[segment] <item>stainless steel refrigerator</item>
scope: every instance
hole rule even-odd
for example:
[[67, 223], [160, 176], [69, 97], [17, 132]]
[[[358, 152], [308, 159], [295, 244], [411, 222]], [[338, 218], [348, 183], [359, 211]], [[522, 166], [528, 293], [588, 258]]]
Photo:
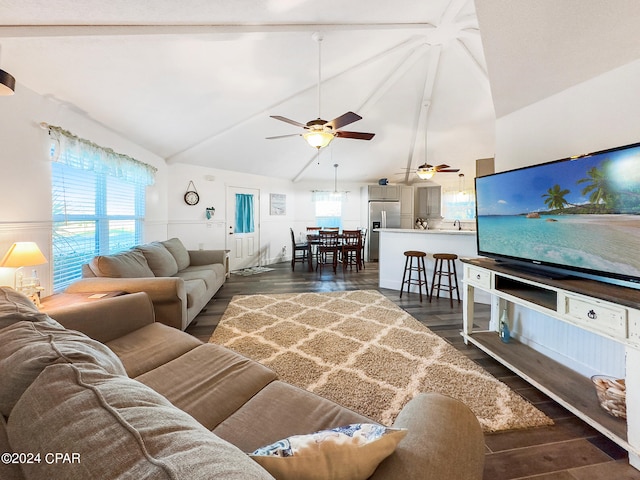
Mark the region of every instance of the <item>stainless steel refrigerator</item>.
[[379, 258], [379, 233], [374, 229], [383, 228], [400, 228], [400, 201], [369, 201], [368, 226], [369, 231], [368, 240], [368, 257], [369, 261], [377, 261]]

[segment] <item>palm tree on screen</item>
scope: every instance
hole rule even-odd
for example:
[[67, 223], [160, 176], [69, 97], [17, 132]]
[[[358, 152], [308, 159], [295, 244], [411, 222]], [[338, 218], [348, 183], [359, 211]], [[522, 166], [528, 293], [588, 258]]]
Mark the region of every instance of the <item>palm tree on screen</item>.
[[610, 161], [606, 160], [601, 163], [601, 168], [595, 167], [590, 168], [587, 172], [587, 178], [580, 179], [576, 182], [579, 184], [587, 184], [581, 191], [581, 195], [589, 195], [588, 199], [593, 206], [602, 205], [606, 207], [610, 207], [613, 200], [609, 186], [608, 186], [605, 172]]
[[548, 189], [546, 193], [542, 195], [544, 202], [550, 210], [558, 209], [562, 210], [564, 206], [570, 204], [564, 197], [570, 193], [570, 190], [566, 189], [561, 189], [560, 185], [556, 184], [553, 187]]

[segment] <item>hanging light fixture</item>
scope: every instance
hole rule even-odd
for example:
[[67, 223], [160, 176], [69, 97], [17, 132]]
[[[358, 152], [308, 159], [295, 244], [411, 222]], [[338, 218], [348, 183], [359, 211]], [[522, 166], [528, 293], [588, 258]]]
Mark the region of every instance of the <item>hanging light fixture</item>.
[[303, 134], [303, 138], [307, 141], [309, 145], [318, 149], [325, 147], [333, 140], [335, 136], [330, 126], [325, 126], [323, 120], [315, 120], [307, 123], [307, 125], [311, 128]]
[[426, 100], [423, 104], [425, 113], [424, 126], [424, 155], [425, 163], [419, 166], [416, 171], [417, 176], [422, 180], [426, 180], [430, 179], [434, 176], [436, 172], [435, 168], [427, 163], [427, 152], [428, 120], [428, 113], [430, 106], [430, 102]]
[[321, 46], [323, 38], [319, 32], [315, 32], [311, 37], [318, 43], [318, 78], [317, 91], [318, 113], [318, 119], [307, 123], [309, 130], [302, 135], [309, 145], [319, 150], [329, 145], [335, 137], [332, 126], [326, 125], [327, 121], [321, 120]]
[[434, 168], [426, 164], [423, 164], [417, 168], [416, 173], [419, 178], [423, 180], [427, 180], [432, 178], [435, 175], [436, 171]]
[[0, 70], [0, 96], [7, 96], [15, 94], [15, 78], [9, 73], [1, 69]]

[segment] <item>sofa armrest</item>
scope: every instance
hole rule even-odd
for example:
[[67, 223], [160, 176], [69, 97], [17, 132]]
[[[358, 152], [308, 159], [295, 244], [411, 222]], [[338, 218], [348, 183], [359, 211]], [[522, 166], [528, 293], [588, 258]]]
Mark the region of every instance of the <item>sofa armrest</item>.
[[189, 250], [190, 264], [194, 266], [205, 265], [209, 265], [218, 263], [221, 264], [226, 264], [227, 250]]
[[184, 280], [179, 277], [161, 277], [127, 278], [93, 277], [79, 280], [70, 285], [65, 291], [69, 293], [96, 293], [118, 291], [123, 291], [129, 293], [143, 292], [147, 293], [153, 303], [156, 321], [183, 330], [187, 325], [187, 298]]
[[49, 316], [62, 324], [65, 328], [79, 331], [96, 340], [105, 343], [125, 335], [154, 322], [154, 311], [152, 301], [146, 293], [140, 292], [132, 294], [98, 300], [86, 303], [79, 303], [57, 308], [47, 312]]
[[485, 455], [484, 437], [478, 420], [468, 407], [456, 399], [437, 393], [419, 394], [405, 406], [396, 419], [394, 427], [409, 429], [407, 435], [398, 445], [394, 453], [382, 462], [370, 479], [377, 480], [401, 479], [406, 480], [438, 480], [445, 479], [468, 480], [482, 480]]

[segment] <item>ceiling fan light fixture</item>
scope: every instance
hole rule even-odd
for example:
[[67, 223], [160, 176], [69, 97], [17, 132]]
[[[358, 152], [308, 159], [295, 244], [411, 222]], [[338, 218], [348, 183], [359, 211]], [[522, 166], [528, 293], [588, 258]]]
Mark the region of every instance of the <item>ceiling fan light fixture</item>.
[[313, 147], [318, 149], [323, 148], [330, 144], [335, 137], [334, 133], [329, 132], [320, 130], [311, 130], [303, 134], [303, 138], [306, 140], [309, 145]]
[[15, 79], [12, 75], [5, 71], [0, 69], [0, 96], [7, 96], [15, 94]]
[[436, 172], [434, 168], [419, 167], [416, 171], [417, 176], [421, 179], [426, 180], [430, 179], [434, 176]]

